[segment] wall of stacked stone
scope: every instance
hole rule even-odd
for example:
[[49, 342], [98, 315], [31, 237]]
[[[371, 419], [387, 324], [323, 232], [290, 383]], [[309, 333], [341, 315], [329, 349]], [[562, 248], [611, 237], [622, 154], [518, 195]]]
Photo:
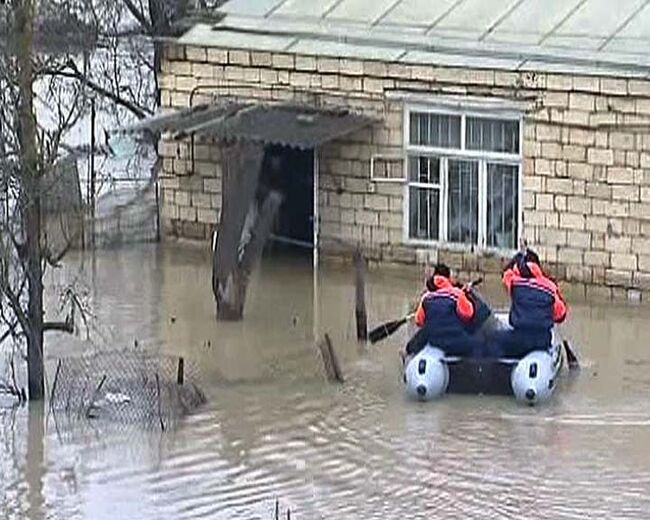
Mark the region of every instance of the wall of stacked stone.
[[[391, 91], [504, 98], [520, 102], [525, 109], [523, 183], [524, 234], [559, 278], [585, 284], [622, 289], [650, 289], [650, 83], [646, 80], [456, 68], [215, 48], [174, 46], [167, 47], [160, 82], [163, 106], [171, 110], [210, 100], [212, 95], [231, 95], [261, 99], [296, 99], [314, 94], [377, 116], [379, 123], [322, 148], [320, 159], [320, 206], [322, 246], [332, 251], [359, 242], [373, 260], [410, 263], [443, 259], [466, 272], [496, 272], [502, 267], [501, 258], [489, 255], [418, 249], [403, 244], [403, 187], [399, 184], [370, 183], [370, 158], [372, 153], [400, 153], [403, 139], [402, 103], [385, 97]], [[161, 141], [161, 154], [164, 159], [163, 216], [168, 228], [177, 234], [204, 237], [216, 222], [220, 200], [218, 147], [200, 144], [195, 151], [195, 172], [190, 176], [189, 145]]]

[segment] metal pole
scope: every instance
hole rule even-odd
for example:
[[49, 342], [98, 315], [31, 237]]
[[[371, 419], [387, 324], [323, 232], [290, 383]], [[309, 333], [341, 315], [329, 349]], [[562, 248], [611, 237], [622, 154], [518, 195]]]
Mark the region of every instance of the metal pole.
[[319, 286], [318, 282], [319, 268], [319, 254], [318, 250], [319, 244], [319, 169], [318, 148], [313, 148], [313, 217], [312, 221], [313, 233], [313, 291], [313, 333], [314, 341], [318, 342], [319, 326]]
[[90, 157], [90, 189], [89, 198], [91, 214], [91, 245], [94, 249], [95, 243], [95, 174], [95, 165], [94, 161], [95, 155], [95, 119], [96, 117], [95, 102], [94, 96], [91, 100], [91, 130]]

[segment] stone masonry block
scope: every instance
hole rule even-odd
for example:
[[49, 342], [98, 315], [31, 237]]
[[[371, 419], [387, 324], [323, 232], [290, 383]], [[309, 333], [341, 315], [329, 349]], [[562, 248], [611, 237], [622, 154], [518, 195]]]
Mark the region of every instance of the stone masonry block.
[[631, 253], [631, 237], [620, 237], [607, 235], [605, 242], [605, 249], [613, 253]]
[[585, 228], [585, 216], [581, 214], [567, 213], [560, 213], [560, 227], [565, 229], [584, 230]]
[[379, 226], [379, 215], [376, 211], [360, 210], [356, 210], [355, 219], [355, 223], [358, 225]]
[[218, 64], [226, 64], [228, 61], [228, 51], [223, 49], [215, 48], [207, 48], [207, 61], [211, 63]]
[[363, 198], [365, 198], [364, 207], [368, 209], [380, 211], [388, 211], [389, 207], [388, 197], [383, 195], [378, 195], [374, 194], [372, 195], [367, 195]]
[[403, 223], [403, 219], [402, 214], [398, 213], [391, 213], [381, 212], [379, 215], [379, 224], [380, 226], [392, 229], [402, 229]]
[[614, 161], [613, 151], [609, 149], [589, 148], [587, 152], [587, 158], [589, 163], [599, 165], [613, 165]]
[[540, 194], [538, 193], [535, 197], [535, 208], [539, 211], [553, 211], [553, 194]]
[[638, 270], [646, 272], [650, 272], [650, 255], [638, 255]]
[[596, 93], [600, 91], [600, 85], [599, 81], [597, 77], [589, 76], [574, 76], [573, 79], [573, 89], [577, 91], [590, 92]]
[[628, 94], [628, 85], [627, 80], [623, 79], [611, 78], [600, 78], [600, 92], [604, 94], [609, 94], [620, 95], [624, 96]]
[[561, 137], [560, 127], [551, 125], [539, 124], [536, 129], [536, 133], [538, 141], [560, 142], [560, 135]]
[[569, 108], [572, 110], [577, 110], [581, 111], [590, 112], [595, 110], [595, 96], [590, 94], [586, 94], [571, 92], [569, 95]]
[[191, 195], [191, 206], [199, 208], [212, 208], [212, 201], [210, 193], [194, 192]]
[[593, 177], [594, 167], [590, 164], [579, 162], [569, 162], [568, 165], [568, 176], [575, 179], [591, 180]]
[[632, 240], [632, 252], [646, 255], [650, 255], [650, 237], [634, 237]]
[[295, 69], [295, 56], [292, 54], [286, 54], [274, 53], [272, 56], [273, 67], [277, 69]]
[[612, 188], [612, 200], [624, 200], [638, 202], [640, 199], [640, 190], [639, 186], [631, 185], [613, 185]]
[[202, 223], [209, 224], [217, 224], [219, 215], [217, 211], [213, 209], [209, 209], [199, 208], [197, 211], [197, 220]]
[[589, 266], [606, 267], [610, 267], [610, 253], [603, 251], [585, 251], [584, 256], [584, 263]]
[[179, 216], [180, 220], [189, 222], [193, 222], [197, 221], [197, 208], [195, 207], [184, 206], [180, 206], [179, 211]]
[[358, 76], [362, 76], [364, 72], [363, 69], [363, 62], [359, 60], [342, 58], [340, 61], [340, 73], [344, 75]]
[[567, 245], [567, 231], [563, 229], [543, 228], [540, 231], [540, 244], [547, 246], [563, 246]]
[[583, 255], [584, 251], [580, 249], [561, 247], [558, 252], [558, 261], [562, 263], [568, 264], [581, 265], [583, 262]]
[[317, 68], [316, 58], [312, 56], [307, 56], [297, 55], [295, 59], [295, 66], [296, 70], [305, 71], [315, 71]]
[[628, 83], [628, 91], [631, 96], [650, 96], [650, 81], [644, 80], [634, 80], [630, 79]]
[[632, 184], [634, 181], [634, 173], [632, 168], [618, 167], [611, 167], [607, 169], [607, 182], [610, 184]]
[[588, 250], [591, 246], [591, 240], [592, 236], [591, 233], [583, 231], [568, 231], [568, 243], [572, 247], [577, 249]]
[[578, 214], [587, 215], [591, 214], [591, 199], [583, 197], [575, 196], [570, 196], [567, 201], [567, 205], [566, 209], [570, 212]]
[[317, 60], [317, 71], [324, 73], [328, 73], [339, 74], [340, 70], [341, 63], [339, 59], [335, 58], [323, 57], [319, 57]]
[[631, 133], [617, 132], [612, 132], [609, 136], [609, 144], [610, 148], [629, 150], [633, 150], [635, 147], [635, 135]]
[[633, 271], [637, 269], [637, 256], [633, 254], [621, 253], [611, 253], [611, 266], [616, 269], [623, 270], [629, 270]]
[[[551, 161], [547, 159], [534, 159], [534, 174], [539, 175], [548, 176], [552, 174], [553, 170], [552, 168]], [[528, 161], [524, 164], [529, 164], [533, 161]]]
[[548, 91], [544, 96], [544, 106], [551, 107], [555, 107], [564, 108], [568, 107], [569, 103], [569, 94], [566, 92]]
[[549, 193], [564, 194], [569, 195], [573, 194], [573, 183], [571, 179], [548, 178], [546, 182], [546, 188]]
[[563, 91], [567, 92], [573, 89], [573, 82], [571, 76], [565, 75], [553, 74], [549, 74], [547, 78], [547, 86], [548, 90]]
[[188, 62], [207, 62], [207, 48], [203, 47], [188, 46], [186, 49], [186, 58]]
[[205, 178], [203, 181], [204, 187], [204, 191], [208, 193], [221, 193], [221, 179], [215, 178]]
[[555, 160], [564, 158], [563, 152], [561, 144], [553, 142], [544, 142], [541, 146], [541, 152], [543, 158]]
[[607, 285], [612, 286], [618, 286], [627, 287], [631, 286], [632, 282], [632, 271], [627, 271], [619, 269], [607, 269], [605, 276], [605, 281]]
[[272, 54], [269, 52], [257, 52], [255, 51], [250, 53], [251, 64], [256, 67], [268, 67], [272, 66]]

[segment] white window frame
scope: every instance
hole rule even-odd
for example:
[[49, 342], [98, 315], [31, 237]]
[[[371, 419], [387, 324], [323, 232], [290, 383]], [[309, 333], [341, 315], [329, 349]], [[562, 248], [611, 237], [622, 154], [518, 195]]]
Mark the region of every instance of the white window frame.
[[[524, 121], [522, 111], [508, 110], [495, 110], [493, 106], [482, 110], [474, 105], [466, 108], [451, 108], [443, 104], [437, 105], [434, 101], [430, 103], [405, 103], [403, 109], [404, 177], [403, 202], [403, 240], [405, 244], [423, 247], [444, 246], [445, 249], [463, 251], [475, 250], [489, 252], [510, 254], [515, 248], [506, 249], [487, 245], [487, 163], [501, 163], [517, 166], [518, 177], [517, 238], [517, 244], [523, 233], [523, 127]], [[478, 236], [477, 244], [448, 242], [448, 159], [462, 159], [479, 160]], [[414, 155], [439, 157], [441, 167], [440, 182], [439, 227], [438, 240], [410, 238], [410, 187], [424, 187], [433, 188], [438, 186], [409, 181], [408, 158]], [[477, 150], [466, 150], [466, 117], [475, 117], [515, 121], [519, 123], [519, 153], [515, 154]], [[461, 149], [434, 147], [410, 144], [410, 116], [411, 112], [461, 116]]]

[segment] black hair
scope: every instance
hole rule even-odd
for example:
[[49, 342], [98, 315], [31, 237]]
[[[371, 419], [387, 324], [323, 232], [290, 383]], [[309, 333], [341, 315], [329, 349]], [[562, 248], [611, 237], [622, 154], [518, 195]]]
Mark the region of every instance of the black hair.
[[451, 277], [451, 273], [450, 269], [447, 265], [443, 263], [438, 263], [434, 268], [433, 276], [437, 276], [436, 275], [442, 276], [446, 278], [450, 278]]
[[540, 264], [540, 260], [538, 255], [532, 250], [528, 249], [526, 252], [525, 257], [525, 261], [528, 262], [526, 263], [531, 262], [539, 266]]
[[448, 266], [443, 263], [438, 263], [434, 268], [433, 274], [428, 277], [425, 284], [427, 288], [431, 293], [437, 290], [434, 284], [434, 276], [442, 276], [447, 278], [451, 278], [451, 272]]

